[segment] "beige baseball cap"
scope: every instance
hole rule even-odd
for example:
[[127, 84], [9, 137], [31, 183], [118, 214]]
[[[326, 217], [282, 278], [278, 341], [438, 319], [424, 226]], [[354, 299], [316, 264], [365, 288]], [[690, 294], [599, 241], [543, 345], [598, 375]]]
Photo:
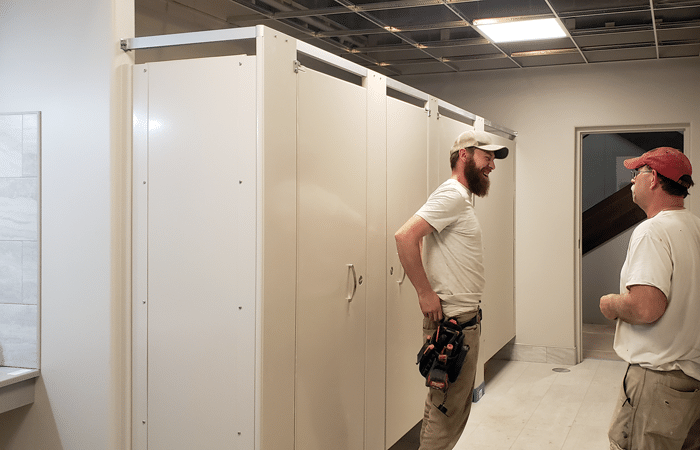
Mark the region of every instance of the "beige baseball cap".
[[507, 157], [509, 150], [507, 147], [500, 145], [492, 144], [491, 138], [488, 133], [482, 131], [470, 130], [459, 135], [452, 147], [450, 154], [458, 151], [463, 148], [475, 147], [485, 151], [494, 152], [495, 159], [503, 159]]

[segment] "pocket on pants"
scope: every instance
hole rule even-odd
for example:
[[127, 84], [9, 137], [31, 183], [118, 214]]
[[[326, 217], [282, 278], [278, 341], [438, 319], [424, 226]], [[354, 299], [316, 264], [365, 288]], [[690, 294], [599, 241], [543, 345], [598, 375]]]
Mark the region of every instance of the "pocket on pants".
[[683, 392], [664, 385], [657, 385], [654, 393], [649, 415], [645, 419], [645, 433], [666, 437], [673, 440], [684, 440], [694, 421], [700, 408], [700, 391]]

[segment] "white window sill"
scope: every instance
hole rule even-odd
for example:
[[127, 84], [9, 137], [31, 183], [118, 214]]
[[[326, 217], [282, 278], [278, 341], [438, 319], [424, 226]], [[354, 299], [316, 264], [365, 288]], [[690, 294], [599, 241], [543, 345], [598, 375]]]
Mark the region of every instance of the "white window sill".
[[13, 409], [33, 403], [34, 399], [34, 386], [36, 379], [40, 374], [39, 369], [26, 369], [11, 367], [0, 367], [0, 414]]

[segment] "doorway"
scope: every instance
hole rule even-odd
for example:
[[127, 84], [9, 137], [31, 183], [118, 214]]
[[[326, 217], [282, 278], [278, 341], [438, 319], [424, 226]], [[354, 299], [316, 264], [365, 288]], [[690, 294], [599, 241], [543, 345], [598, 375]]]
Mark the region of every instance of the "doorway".
[[624, 167], [623, 161], [664, 145], [684, 151], [687, 146], [687, 125], [615, 128], [582, 128], [577, 130], [577, 232], [576, 300], [577, 304], [576, 342], [578, 362], [586, 358], [605, 359], [619, 359], [612, 348], [616, 323], [605, 318], [597, 307], [601, 295], [619, 291], [619, 273], [623, 265], [630, 236], [636, 225], [647, 217], [632, 201], [630, 192], [631, 182], [630, 171]]

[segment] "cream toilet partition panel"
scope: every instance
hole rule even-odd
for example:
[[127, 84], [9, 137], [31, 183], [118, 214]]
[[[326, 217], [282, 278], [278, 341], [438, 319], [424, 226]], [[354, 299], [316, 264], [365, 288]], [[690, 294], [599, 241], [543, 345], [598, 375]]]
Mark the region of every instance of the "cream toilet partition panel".
[[386, 245], [389, 272], [387, 277], [386, 316], [386, 442], [389, 447], [422, 418], [422, 402], [425, 396], [425, 381], [416, 370], [416, 354], [422, 343], [422, 317], [415, 292], [399, 262], [393, 233], [422, 206], [428, 193], [427, 148], [427, 140], [429, 121], [425, 109], [390, 97], [387, 102], [386, 218], [387, 222]]
[[[223, 448], [276, 450], [387, 449], [420, 421], [425, 388], [414, 361], [421, 342], [421, 317], [414, 291], [397, 260], [393, 232], [414, 213], [449, 172], [448, 151], [457, 133], [474, 127], [515, 135], [447, 103], [270, 29], [261, 27], [124, 40], [123, 49], [128, 50], [224, 40], [255, 40], [255, 54], [146, 63], [134, 66], [133, 277], [133, 412], [133, 449]], [[483, 301], [487, 324], [483, 333], [482, 364], [514, 336], [512, 243], [513, 239], [514, 151], [507, 160], [497, 162], [491, 196], [476, 202], [483, 228], [488, 279], [492, 278]], [[298, 63], [300, 53], [333, 67], [330, 71], [315, 70]], [[325, 73], [339, 70], [349, 73], [350, 82]], [[495, 139], [515, 150], [514, 141], [494, 135]], [[387, 95], [388, 89], [404, 94], [403, 101]], [[483, 365], [476, 384], [483, 386]]]

